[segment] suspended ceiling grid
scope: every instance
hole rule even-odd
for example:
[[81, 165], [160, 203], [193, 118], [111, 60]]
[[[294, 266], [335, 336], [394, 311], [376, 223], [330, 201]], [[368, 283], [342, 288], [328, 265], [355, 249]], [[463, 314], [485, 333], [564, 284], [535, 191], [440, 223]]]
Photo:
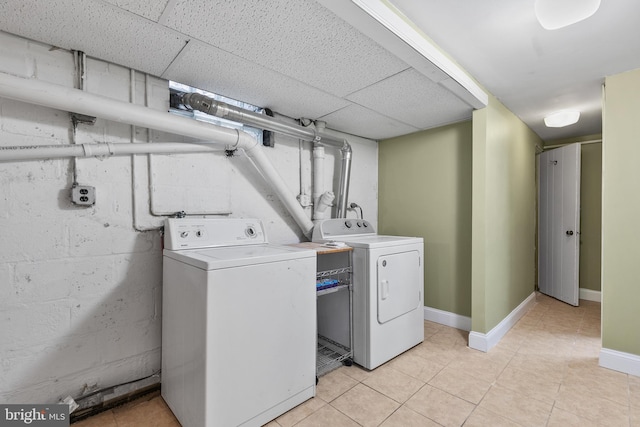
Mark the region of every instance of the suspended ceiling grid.
[[379, 45], [329, 10], [313, 0], [246, 0], [238, 1], [216, 0], [165, 0], [154, 2], [142, 0], [8, 0], [0, 3], [0, 30], [59, 47], [84, 51], [88, 55], [265, 107], [289, 116], [326, 120], [330, 128], [373, 139], [388, 138], [471, 118], [472, 107], [439, 84], [443, 77], [439, 69], [422, 61], [418, 71]]

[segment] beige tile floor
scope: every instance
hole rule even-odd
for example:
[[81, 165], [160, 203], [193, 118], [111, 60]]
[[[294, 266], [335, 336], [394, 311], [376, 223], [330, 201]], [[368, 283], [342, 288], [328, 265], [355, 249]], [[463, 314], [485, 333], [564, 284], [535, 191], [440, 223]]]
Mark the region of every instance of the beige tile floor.
[[[640, 378], [597, 367], [600, 344], [600, 303], [580, 301], [580, 307], [573, 307], [539, 294], [534, 306], [493, 349], [486, 354], [467, 348], [467, 332], [425, 321], [425, 342], [372, 371], [366, 371], [356, 366], [340, 368], [320, 378], [316, 397], [289, 411], [267, 425], [271, 427], [309, 427], [372, 426], [395, 427], [430, 426], [619, 426], [640, 425]], [[75, 424], [74, 427], [179, 426], [161, 397], [152, 395]]]

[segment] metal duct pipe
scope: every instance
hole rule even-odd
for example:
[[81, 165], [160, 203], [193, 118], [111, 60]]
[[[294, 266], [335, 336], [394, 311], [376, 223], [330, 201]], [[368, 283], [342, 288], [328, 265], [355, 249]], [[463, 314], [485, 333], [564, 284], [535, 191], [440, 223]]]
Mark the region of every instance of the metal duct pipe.
[[[0, 73], [0, 96], [11, 99], [66, 111], [79, 113], [137, 126], [154, 129], [207, 141], [234, 149], [242, 149], [274, 190], [283, 204], [308, 238], [312, 234], [313, 224], [277, 172], [270, 163], [255, 139], [244, 132], [196, 121], [146, 107], [120, 101], [83, 91], [33, 79], [27, 79]], [[131, 144], [136, 147], [147, 144]]]
[[346, 217], [348, 193], [349, 189], [351, 160], [352, 152], [351, 147], [346, 139], [335, 138], [315, 129], [282, 122], [268, 116], [246, 110], [214, 99], [205, 95], [197, 93], [187, 93], [181, 95], [181, 102], [185, 107], [200, 111], [214, 116], [239, 122], [292, 137], [328, 146], [339, 148], [342, 156], [342, 164], [337, 199], [336, 216], [340, 218]]
[[191, 109], [200, 111], [210, 115], [255, 126], [259, 128], [268, 130], [286, 135], [292, 137], [309, 141], [313, 141], [317, 138], [313, 129], [307, 128], [292, 124], [281, 122], [268, 116], [240, 108], [214, 99], [205, 95], [197, 93], [186, 93], [181, 96], [181, 100], [182, 104]]
[[342, 172], [340, 176], [336, 214], [337, 218], [346, 218], [348, 197], [351, 168], [351, 161], [352, 155], [351, 146], [341, 148], [342, 158]]

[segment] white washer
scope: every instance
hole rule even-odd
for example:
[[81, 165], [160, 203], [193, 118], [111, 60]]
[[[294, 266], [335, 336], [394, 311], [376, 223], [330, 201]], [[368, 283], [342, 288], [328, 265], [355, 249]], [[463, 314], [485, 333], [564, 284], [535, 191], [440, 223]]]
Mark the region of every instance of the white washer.
[[312, 240], [318, 242], [336, 241], [343, 242], [353, 248], [353, 344], [354, 362], [368, 369], [374, 369], [410, 348], [424, 341], [424, 306], [423, 285], [424, 281], [423, 260], [424, 245], [421, 237], [410, 237], [377, 235], [371, 224], [363, 220], [339, 219], [329, 219], [318, 223], [314, 229]]
[[183, 427], [261, 426], [315, 395], [316, 319], [316, 251], [268, 244], [262, 223], [254, 219], [168, 219], [165, 228], [165, 246], [163, 262], [162, 395]]

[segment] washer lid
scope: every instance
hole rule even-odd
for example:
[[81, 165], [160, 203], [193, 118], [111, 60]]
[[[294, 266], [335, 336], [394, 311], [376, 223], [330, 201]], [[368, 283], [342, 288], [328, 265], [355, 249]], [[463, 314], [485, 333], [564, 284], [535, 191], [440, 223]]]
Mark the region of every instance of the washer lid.
[[317, 253], [313, 250], [296, 248], [295, 247], [267, 244], [260, 245], [234, 246], [213, 248], [195, 249], [190, 249], [174, 251], [166, 249], [163, 251], [165, 257], [171, 258], [204, 270], [213, 270], [217, 269], [237, 267], [305, 258], [315, 258]]

